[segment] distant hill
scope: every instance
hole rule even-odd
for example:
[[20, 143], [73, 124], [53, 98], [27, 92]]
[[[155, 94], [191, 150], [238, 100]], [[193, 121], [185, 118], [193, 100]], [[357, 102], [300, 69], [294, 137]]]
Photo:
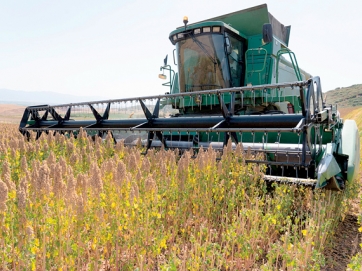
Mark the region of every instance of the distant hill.
[[332, 90], [324, 93], [327, 95], [327, 104], [337, 104], [338, 108], [362, 107], [362, 84], [356, 84], [358, 85], [353, 85], [349, 87], [336, 88], [335, 90]]
[[47, 91], [38, 92], [30, 91], [23, 91], [4, 89], [0, 89], [0, 104], [10, 104], [23, 105], [27, 106], [32, 105], [48, 104], [52, 105], [57, 104], [72, 103], [90, 101], [101, 100], [105, 100], [109, 98], [98, 96], [78, 96]]

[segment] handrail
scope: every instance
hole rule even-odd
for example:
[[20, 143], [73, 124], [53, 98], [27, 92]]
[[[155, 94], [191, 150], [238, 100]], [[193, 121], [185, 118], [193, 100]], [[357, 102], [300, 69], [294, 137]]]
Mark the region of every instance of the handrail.
[[162, 86], [169, 86], [170, 88], [170, 92], [171, 92], [173, 85], [175, 74], [174, 70], [172, 69], [170, 65], [166, 65], [161, 67], [161, 70], [167, 70], [169, 71], [169, 75], [170, 77], [169, 82], [163, 83]]
[[286, 48], [282, 48], [284, 49], [280, 49], [277, 53], [277, 57], [276, 72], [276, 83], [278, 83], [279, 67], [280, 57], [284, 54], [288, 54], [289, 56], [294, 70], [298, 81], [302, 81], [302, 77], [300, 71], [295, 54], [290, 50]]

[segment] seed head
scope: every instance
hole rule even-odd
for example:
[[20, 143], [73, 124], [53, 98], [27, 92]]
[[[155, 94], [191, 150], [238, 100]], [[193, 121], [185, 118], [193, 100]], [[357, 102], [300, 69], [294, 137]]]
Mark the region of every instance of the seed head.
[[237, 157], [242, 157], [243, 155], [243, 150], [244, 152], [243, 147], [244, 146], [240, 143], [238, 143], [235, 150], [235, 153]]
[[115, 182], [120, 188], [126, 176], [126, 167], [122, 160], [117, 164], [117, 168], [115, 178]]
[[50, 173], [50, 169], [48, 167], [46, 163], [46, 161], [44, 161], [44, 164], [40, 167], [39, 172], [39, 176], [37, 180], [36, 181], [36, 187], [35, 185], [36, 191], [37, 191], [44, 194], [49, 194], [51, 191]]
[[26, 228], [26, 233], [29, 238], [33, 238], [34, 236], [34, 232], [33, 227], [32, 227], [29, 225], [27, 225]]
[[87, 135], [83, 128], [84, 127], [81, 127], [78, 134], [77, 138], [79, 139], [83, 139], [87, 137]]
[[9, 191], [11, 191], [16, 190], [16, 186], [14, 182], [11, 179], [11, 178], [10, 174], [6, 174], [4, 177], [4, 182], [5, 182], [7, 186]]
[[157, 193], [158, 189], [157, 184], [152, 175], [150, 175], [146, 178], [145, 183], [145, 187], [147, 192], [153, 193]]
[[61, 198], [64, 196], [66, 187], [65, 183], [63, 182], [62, 175], [64, 175], [59, 173], [62, 172], [62, 168], [60, 164], [58, 162], [55, 166], [55, 173], [53, 177], [53, 189], [54, 193], [57, 198]]
[[66, 199], [66, 201], [68, 205], [72, 206], [73, 209], [76, 209], [77, 201], [76, 186], [76, 182], [73, 175], [70, 170], [67, 179]]
[[62, 170], [66, 170], [67, 166], [67, 165], [66, 161], [63, 157], [62, 155], [59, 159], [58, 163], [59, 163], [62, 169]]
[[137, 169], [137, 159], [135, 155], [134, 156], [134, 152], [129, 158], [128, 163], [128, 170], [132, 171], [136, 169]]
[[151, 168], [151, 165], [147, 157], [145, 157], [142, 162], [142, 170], [147, 173], [149, 173]]
[[101, 169], [102, 176], [106, 175], [112, 172], [113, 172], [113, 171], [116, 167], [115, 163], [114, 165], [114, 161], [113, 159], [109, 159], [107, 160], [102, 164]]
[[24, 190], [20, 185], [19, 187], [16, 194], [17, 196], [18, 204], [18, 208], [21, 214], [25, 212], [27, 196], [26, 197], [26, 192]]
[[17, 149], [14, 148], [12, 149], [11, 150], [11, 157], [15, 159], [17, 155], [16, 150], [18, 149], [16, 148]]
[[70, 162], [73, 166], [75, 164], [79, 161], [79, 157], [77, 152], [73, 152], [70, 158]]
[[74, 149], [74, 145], [70, 142], [68, 140], [66, 146], [68, 155], [73, 153]]
[[0, 179], [0, 211], [5, 211], [7, 210], [6, 203], [8, 196], [8, 188], [6, 184]]
[[123, 139], [119, 141], [118, 141], [115, 147], [115, 149], [117, 153], [123, 153], [124, 151], [124, 139]]
[[43, 146], [43, 151], [46, 153], [48, 151], [49, 147], [47, 143], [45, 142]]
[[28, 180], [26, 176], [25, 176], [21, 177], [21, 178], [19, 182], [19, 185], [18, 190], [20, 190], [20, 189], [25, 193], [25, 197], [29, 196], [28, 195]]
[[1, 175], [4, 179], [5, 175], [9, 175], [11, 174], [10, 165], [8, 161], [6, 159], [3, 164], [2, 171], [2, 175]]
[[130, 201], [133, 205], [134, 199], [137, 199], [139, 196], [139, 190], [138, 186], [136, 182], [133, 182], [131, 187], [130, 196]]
[[[26, 152], [26, 147], [25, 143], [24, 138], [21, 138], [19, 141], [19, 151], [22, 153]], [[0, 149], [1, 151], [1, 147]]]
[[142, 178], [142, 173], [140, 169], [137, 169], [136, 181], [137, 180], [141, 180]]
[[166, 163], [161, 163], [160, 168], [160, 173], [161, 177], [166, 177], [167, 175], [167, 168], [165, 164]]
[[97, 162], [98, 161], [104, 160], [103, 159], [103, 154], [101, 148], [102, 147], [97, 147], [95, 154]]
[[95, 193], [98, 194], [102, 192], [103, 190], [103, 183], [101, 177], [101, 173], [99, 168], [96, 162], [93, 162], [92, 161], [90, 173], [91, 171], [90, 185]]
[[28, 168], [27, 160], [25, 155], [23, 156], [22, 157], [20, 163], [21, 166], [21, 170], [24, 172], [26, 172]]
[[47, 159], [47, 161], [48, 165], [52, 165], [56, 163], [56, 159], [55, 155], [53, 151], [50, 151], [50, 153]]
[[52, 145], [53, 141], [54, 143], [54, 138], [53, 133], [48, 133], [47, 136], [47, 141], [49, 145]]
[[35, 146], [35, 150], [38, 154], [40, 151], [41, 147], [39, 141], [36, 141]]
[[84, 200], [81, 194], [77, 196], [77, 200], [76, 205], [77, 215], [80, 216], [84, 213]]

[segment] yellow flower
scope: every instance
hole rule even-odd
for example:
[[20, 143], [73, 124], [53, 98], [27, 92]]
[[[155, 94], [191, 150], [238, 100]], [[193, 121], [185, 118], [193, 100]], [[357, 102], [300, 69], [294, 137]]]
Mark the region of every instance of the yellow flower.
[[360, 232], [362, 232], [362, 226], [357, 230]]
[[37, 237], [34, 241], [35, 246], [38, 247], [39, 247], [39, 240]]
[[105, 200], [106, 198], [106, 194], [104, 193], [100, 193], [100, 196], [102, 200]]
[[307, 230], [302, 230], [303, 237], [304, 236], [308, 235], [307, 234]]
[[92, 243], [91, 247], [94, 251], [96, 247], [96, 244], [94, 243]]
[[36, 246], [34, 246], [30, 249], [32, 254], [36, 254], [36, 253], [38, 249]]
[[160, 248], [165, 248], [166, 250], [167, 247], [166, 242], [166, 238], [163, 238], [160, 243]]

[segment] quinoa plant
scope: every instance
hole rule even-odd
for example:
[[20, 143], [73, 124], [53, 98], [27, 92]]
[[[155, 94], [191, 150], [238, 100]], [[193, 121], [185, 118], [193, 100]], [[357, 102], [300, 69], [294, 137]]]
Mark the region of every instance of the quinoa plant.
[[131, 149], [119, 142], [115, 145], [109, 135], [105, 141], [99, 138], [94, 140], [81, 131], [77, 138], [60, 135], [43, 134], [38, 140], [25, 140], [13, 125], [2, 125], [0, 135], [0, 270], [253, 270], [319, 270], [324, 264], [323, 250], [335, 228], [338, 220], [348, 207], [346, 202], [353, 194], [327, 191], [313, 191], [309, 188], [275, 184], [270, 191], [262, 180], [264, 167], [244, 162], [253, 154], [244, 151], [239, 144], [234, 151], [229, 144], [221, 154], [212, 149], [202, 149], [195, 153], [191, 150], [180, 156], [177, 150], [151, 150], [144, 156], [140, 147]]

